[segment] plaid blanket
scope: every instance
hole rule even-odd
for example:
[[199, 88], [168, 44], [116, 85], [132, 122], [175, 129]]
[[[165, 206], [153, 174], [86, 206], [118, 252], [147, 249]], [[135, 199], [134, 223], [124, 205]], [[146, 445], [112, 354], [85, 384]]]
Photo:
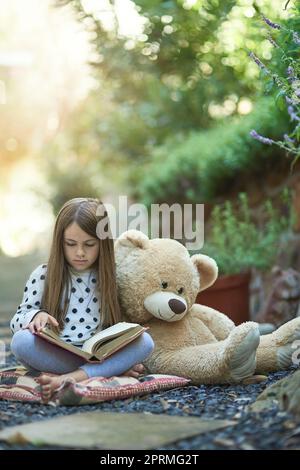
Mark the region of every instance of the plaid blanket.
[[[190, 382], [187, 378], [169, 375], [156, 374], [142, 376], [138, 379], [125, 376], [105, 378], [103, 377], [96, 377], [90, 378], [78, 383], [68, 380], [66, 380], [54, 394], [49, 404], [62, 405], [83, 405], [118, 399], [125, 399], [134, 396], [141, 395], [156, 391], [170, 389], [185, 386]], [[41, 403], [41, 388], [34, 375], [23, 366], [0, 370], [0, 399], [29, 402], [36, 402]]]

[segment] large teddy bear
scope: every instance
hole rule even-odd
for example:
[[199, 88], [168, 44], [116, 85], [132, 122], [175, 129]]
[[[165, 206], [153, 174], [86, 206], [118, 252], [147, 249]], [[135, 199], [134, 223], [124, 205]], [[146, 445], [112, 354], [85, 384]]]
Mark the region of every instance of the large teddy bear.
[[292, 363], [292, 356], [295, 351], [293, 342], [300, 339], [300, 317], [290, 321], [271, 334], [260, 337], [258, 324], [254, 322], [246, 322], [237, 326], [225, 315], [211, 308], [194, 303], [198, 292], [207, 288], [213, 284], [217, 277], [218, 270], [215, 261], [207, 256], [198, 254], [191, 257], [185, 247], [177, 241], [169, 239], [150, 239], [141, 232], [134, 230], [130, 230], [120, 235], [115, 244], [116, 265], [120, 304], [126, 321], [135, 322], [149, 327], [149, 331], [155, 343], [154, 351], [145, 363], [150, 373], [173, 374], [190, 378], [193, 384], [224, 383], [237, 383], [253, 375], [288, 368]]

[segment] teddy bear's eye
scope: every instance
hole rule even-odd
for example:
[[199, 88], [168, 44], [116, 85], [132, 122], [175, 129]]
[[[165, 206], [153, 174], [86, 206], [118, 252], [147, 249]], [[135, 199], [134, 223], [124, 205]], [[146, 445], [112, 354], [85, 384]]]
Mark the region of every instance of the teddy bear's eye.
[[162, 288], [165, 289], [168, 287], [168, 283], [166, 282], [162, 282], [161, 285]]
[[182, 287], [180, 287], [177, 292], [179, 293], [177, 294], [182, 294], [184, 292], [184, 288]]

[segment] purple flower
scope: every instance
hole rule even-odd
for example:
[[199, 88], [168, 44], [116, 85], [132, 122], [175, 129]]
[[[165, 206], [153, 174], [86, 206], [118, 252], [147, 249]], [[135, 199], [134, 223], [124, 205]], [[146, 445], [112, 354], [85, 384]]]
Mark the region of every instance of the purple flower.
[[291, 83], [295, 81], [296, 80], [298, 79], [295, 76], [295, 72], [293, 67], [291, 66], [289, 66], [286, 71], [288, 78], [288, 79]]
[[293, 41], [296, 43], [294, 44], [300, 45], [300, 39], [297, 33], [297, 32], [294, 31], [293, 34]]
[[279, 48], [279, 46], [269, 34], [267, 40], [268, 38], [269, 42], [276, 48]]
[[273, 140], [266, 137], [262, 136], [255, 131], [256, 130], [251, 130], [250, 133], [251, 137], [252, 137], [257, 140], [263, 143], [268, 145], [272, 145], [274, 142]]
[[298, 103], [292, 99], [287, 96], [286, 95], [285, 99], [287, 103], [288, 104], [293, 105], [297, 105]]
[[273, 22], [267, 18], [263, 15], [262, 15], [264, 22], [269, 26], [274, 29], [276, 29], [280, 30], [281, 28], [281, 26], [280, 25]]
[[293, 106], [289, 105], [287, 111], [288, 109], [288, 114], [290, 115], [292, 123], [294, 121], [300, 121], [300, 119], [296, 113], [293, 107]]
[[294, 144], [295, 140], [289, 137], [288, 134], [284, 134], [284, 136], [283, 136], [285, 141], [289, 143]]
[[259, 66], [259, 68], [269, 74], [270, 73], [268, 69], [267, 68], [253, 52], [250, 52], [249, 55], [252, 60]]

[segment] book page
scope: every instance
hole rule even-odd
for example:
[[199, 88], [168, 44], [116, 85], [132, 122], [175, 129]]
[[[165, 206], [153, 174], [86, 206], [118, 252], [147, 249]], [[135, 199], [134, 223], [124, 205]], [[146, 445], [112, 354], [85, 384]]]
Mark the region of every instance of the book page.
[[111, 339], [101, 344], [95, 344], [93, 350], [94, 356], [102, 360], [103, 360], [110, 356], [128, 344], [133, 341], [148, 329], [138, 325], [132, 329], [127, 331], [123, 334], [117, 337]]
[[93, 347], [96, 343], [101, 344], [111, 339], [116, 337], [121, 336], [125, 333], [137, 327], [143, 328], [138, 324], [134, 323], [120, 322], [104, 330], [97, 333], [91, 338], [85, 341], [82, 347], [82, 350], [89, 353], [92, 353]]
[[[91, 352], [83, 350], [76, 346], [64, 341], [54, 332], [50, 328], [44, 327], [41, 331], [33, 333], [55, 345], [71, 352], [83, 358], [87, 361], [93, 363], [97, 363], [101, 362], [112, 354], [131, 342], [139, 336], [145, 331], [150, 328], [137, 324], [127, 323], [123, 322], [121, 326], [116, 325], [100, 332], [88, 341], [94, 340], [96, 336], [106, 333], [102, 339], [94, 341]], [[111, 331], [115, 331], [115, 333], [111, 333]]]

